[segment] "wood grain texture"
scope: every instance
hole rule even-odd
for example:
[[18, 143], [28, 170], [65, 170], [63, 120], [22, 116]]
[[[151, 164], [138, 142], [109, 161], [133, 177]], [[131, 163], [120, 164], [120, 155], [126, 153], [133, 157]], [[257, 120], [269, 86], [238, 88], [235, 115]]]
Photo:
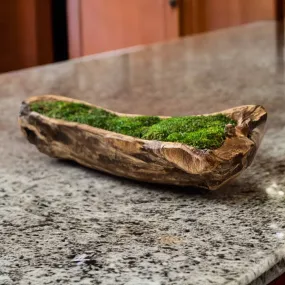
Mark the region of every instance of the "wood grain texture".
[[80, 19], [81, 13], [81, 4], [80, 0], [67, 0], [67, 11], [68, 33], [68, 39], [69, 57], [72, 58], [80, 57], [82, 54], [82, 49], [81, 28], [81, 17]]
[[17, 69], [25, 68], [37, 65], [49, 63], [53, 62], [52, 36], [51, 25], [51, 5], [49, 0], [43, 0], [39, 1], [35, 0], [10, 0], [8, 1], [0, 1], [0, 30], [1, 36], [0, 55], [0, 72], [5, 72]]
[[181, 35], [186, 35], [220, 29], [239, 25], [256, 21], [274, 19], [274, 0], [197, 0], [181, 0], [181, 8], [180, 12], [181, 16], [180, 27], [181, 31]]
[[[81, 44], [81, 56], [108, 51], [137, 45], [154, 43], [177, 37], [179, 33], [178, 20], [178, 9], [171, 9], [168, 4], [167, 0], [100, 0], [85, 0], [80, 2], [80, 19], [77, 24], [80, 26]], [[69, 22], [73, 23], [72, 29], [77, 30], [74, 26], [75, 18], [73, 14], [69, 12]], [[70, 45], [76, 46], [76, 39], [71, 39]], [[71, 3], [77, 0], [69, 0]]]
[[165, 31], [164, 40], [169, 40], [177, 38], [180, 36], [180, 29], [179, 25], [180, 25], [179, 21], [180, 21], [179, 17], [180, 13], [180, 4], [178, 0], [178, 6], [174, 8], [171, 8], [170, 5], [164, 5], [164, 9], [165, 17], [164, 21]]
[[[217, 189], [237, 175], [251, 164], [263, 136], [267, 114], [263, 107], [254, 105], [236, 107], [219, 113], [225, 114], [237, 121], [237, 126], [227, 131], [228, 135], [224, 143], [220, 148], [213, 150], [200, 150], [181, 143], [164, 142], [140, 139], [112, 132], [82, 124], [49, 118], [31, 111], [29, 106], [31, 102], [56, 100], [60, 101], [84, 103], [90, 106], [95, 106], [85, 102], [55, 95], [45, 95], [30, 98], [22, 103], [19, 119], [21, 129], [31, 144], [35, 144], [40, 151], [50, 156], [75, 161], [82, 165], [116, 175], [147, 182], [197, 186], [213, 190]], [[118, 115], [135, 116], [113, 112]]]

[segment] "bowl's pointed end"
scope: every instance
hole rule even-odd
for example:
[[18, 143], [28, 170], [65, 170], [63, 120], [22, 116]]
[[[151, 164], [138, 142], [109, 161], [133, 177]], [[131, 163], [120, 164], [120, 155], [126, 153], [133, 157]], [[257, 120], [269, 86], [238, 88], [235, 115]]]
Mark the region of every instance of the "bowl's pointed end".
[[243, 120], [245, 121], [242, 123], [247, 125], [249, 129], [248, 137], [255, 143], [256, 150], [258, 149], [263, 138], [265, 131], [266, 124], [267, 120], [267, 113], [264, 107], [260, 105], [258, 105], [253, 108], [252, 109], [247, 119]]

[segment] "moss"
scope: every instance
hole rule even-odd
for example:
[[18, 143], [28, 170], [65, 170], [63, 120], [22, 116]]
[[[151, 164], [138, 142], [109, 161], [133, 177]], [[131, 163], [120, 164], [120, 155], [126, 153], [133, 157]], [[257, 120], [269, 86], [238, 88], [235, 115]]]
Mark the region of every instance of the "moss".
[[154, 116], [121, 117], [101, 109], [88, 106], [83, 104], [54, 101], [49, 102], [38, 102], [30, 104], [31, 110], [39, 113], [51, 118], [62, 119], [68, 121], [76, 122], [111, 131], [131, 136], [149, 140], [156, 140], [174, 142], [181, 142], [200, 149], [214, 149], [220, 147], [223, 143], [226, 137], [225, 128], [226, 123], [236, 125], [236, 122], [226, 116], [221, 114], [209, 116], [193, 116], [175, 117], [164, 119]]
[[163, 120], [158, 124], [151, 126], [143, 136], [144, 139], [155, 139], [165, 141], [176, 142], [180, 142], [200, 148], [204, 149], [207, 148], [215, 148], [221, 146], [226, 136], [224, 129], [226, 124], [233, 123], [229, 118], [223, 115], [219, 114], [214, 116], [200, 116], [178, 117], [174, 117], [170, 119]]

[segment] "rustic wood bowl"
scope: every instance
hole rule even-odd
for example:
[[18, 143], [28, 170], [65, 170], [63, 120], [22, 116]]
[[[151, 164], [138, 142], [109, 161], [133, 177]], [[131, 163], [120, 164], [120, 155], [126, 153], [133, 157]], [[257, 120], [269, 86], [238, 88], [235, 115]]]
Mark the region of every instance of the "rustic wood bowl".
[[[265, 109], [258, 105], [248, 105], [237, 107], [220, 112], [237, 121], [237, 126], [227, 131], [226, 140], [220, 148], [212, 150], [202, 150], [180, 143], [145, 140], [97, 128], [83, 124], [50, 118], [30, 110], [29, 103], [44, 101], [60, 101], [80, 103], [95, 107], [97, 107], [85, 102], [65, 97], [53, 95], [30, 97], [22, 103], [19, 119], [20, 126], [22, 131], [30, 143], [35, 144], [40, 151], [52, 157], [71, 160], [75, 161], [82, 165], [116, 175], [142, 181], [187, 186], [187, 185], [205, 188], [213, 190], [217, 189], [238, 175], [251, 164], [262, 139], [267, 116]], [[136, 116], [112, 112], [120, 116]]]

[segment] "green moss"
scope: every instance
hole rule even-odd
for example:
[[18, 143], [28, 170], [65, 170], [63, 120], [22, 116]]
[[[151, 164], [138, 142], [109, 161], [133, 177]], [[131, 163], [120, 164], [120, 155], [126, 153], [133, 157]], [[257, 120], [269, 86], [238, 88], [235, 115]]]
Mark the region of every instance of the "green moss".
[[236, 125], [236, 122], [226, 116], [221, 114], [209, 116], [193, 116], [175, 117], [164, 119], [154, 116], [121, 117], [101, 109], [92, 107], [83, 104], [53, 101], [49, 102], [39, 102], [30, 104], [31, 110], [39, 113], [51, 118], [62, 119], [67, 121], [76, 122], [111, 131], [131, 136], [149, 140], [156, 140], [174, 142], [181, 142], [200, 149], [214, 149], [220, 147], [223, 143], [226, 137], [225, 128], [226, 123]]

